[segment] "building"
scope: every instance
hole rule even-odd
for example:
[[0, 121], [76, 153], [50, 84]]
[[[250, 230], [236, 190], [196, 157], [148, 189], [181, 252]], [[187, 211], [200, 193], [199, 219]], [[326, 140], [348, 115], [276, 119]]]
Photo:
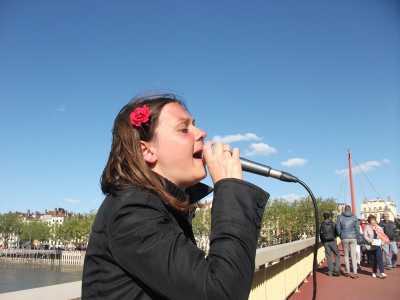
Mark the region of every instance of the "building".
[[64, 217], [60, 216], [54, 216], [47, 214], [40, 216], [40, 221], [44, 222], [49, 226], [58, 225], [62, 225], [64, 221]]
[[367, 219], [370, 214], [375, 215], [377, 219], [378, 223], [382, 218], [383, 220], [383, 215], [386, 211], [389, 215], [390, 220], [394, 221], [397, 216], [397, 208], [395, 202], [389, 197], [386, 199], [379, 198], [373, 199], [366, 199], [362, 202], [361, 207], [360, 215], [362, 219]]
[[335, 217], [342, 214], [343, 211], [344, 213], [345, 206], [349, 204], [347, 204], [342, 202], [341, 203], [337, 203], [336, 211], [334, 213], [334, 217]]
[[62, 225], [64, 221], [65, 218], [71, 216], [72, 214], [67, 212], [65, 209], [61, 208], [54, 208], [56, 209], [47, 211], [46, 209], [44, 213], [38, 212], [32, 212], [29, 210], [25, 213], [18, 213], [24, 222], [35, 221], [40, 221], [44, 222], [49, 226], [58, 225]]

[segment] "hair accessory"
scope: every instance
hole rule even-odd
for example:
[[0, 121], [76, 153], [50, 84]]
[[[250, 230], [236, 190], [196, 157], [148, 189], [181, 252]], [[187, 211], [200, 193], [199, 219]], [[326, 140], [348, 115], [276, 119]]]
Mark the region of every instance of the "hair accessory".
[[147, 105], [143, 105], [143, 106], [135, 108], [130, 114], [130, 121], [133, 126], [137, 127], [141, 127], [143, 125], [141, 124], [146, 124], [150, 119], [151, 112], [148, 106]]

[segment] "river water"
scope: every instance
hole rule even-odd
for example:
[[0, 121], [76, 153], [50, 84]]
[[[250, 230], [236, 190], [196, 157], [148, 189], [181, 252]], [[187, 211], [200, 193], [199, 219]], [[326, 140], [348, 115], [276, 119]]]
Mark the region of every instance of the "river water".
[[82, 274], [82, 266], [37, 265], [18, 263], [9, 263], [0, 261], [0, 293], [8, 292], [57, 284], [81, 280]]

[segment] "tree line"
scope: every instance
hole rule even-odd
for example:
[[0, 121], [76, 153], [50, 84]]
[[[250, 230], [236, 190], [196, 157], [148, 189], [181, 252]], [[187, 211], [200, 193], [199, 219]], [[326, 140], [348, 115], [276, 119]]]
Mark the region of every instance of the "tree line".
[[[286, 243], [313, 236], [315, 232], [314, 214], [314, 210], [312, 202], [308, 196], [294, 201], [288, 201], [284, 199], [275, 199], [269, 201], [263, 215], [263, 219], [260, 234], [258, 241], [258, 247], [264, 247], [284, 243]], [[203, 209], [197, 211], [193, 223], [193, 230], [199, 247], [206, 251], [208, 246], [208, 238], [211, 227], [211, 209]], [[320, 213], [319, 216], [320, 222], [322, 222], [322, 212], [328, 211], [335, 215], [337, 214], [337, 205], [335, 199], [331, 198], [317, 198], [317, 205]]]
[[18, 241], [17, 247], [32, 248], [35, 246], [35, 241], [38, 241], [41, 245], [49, 243], [50, 240], [59, 245], [72, 245], [76, 248], [84, 248], [87, 244], [90, 233], [91, 227], [95, 217], [95, 214], [79, 214], [65, 218], [63, 224], [55, 224], [50, 226], [46, 223], [40, 220], [28, 220], [24, 221], [22, 217], [16, 213], [10, 212], [8, 213], [0, 214], [0, 237], [3, 241], [4, 247], [8, 248], [8, 244], [11, 239], [16, 236]]
[[[290, 242], [310, 237], [315, 234], [314, 215], [314, 210], [312, 202], [308, 196], [294, 201], [288, 201], [284, 199], [275, 199], [269, 201], [265, 210], [258, 243], [258, 247], [263, 247]], [[87, 244], [95, 214], [75, 215], [65, 219], [63, 224], [50, 226], [40, 221], [35, 221], [23, 222], [20, 216], [15, 213], [8, 213], [4, 214], [0, 214], [0, 233], [6, 243], [12, 235], [18, 235], [21, 242], [30, 245], [36, 240], [44, 243], [50, 240], [62, 243], [64, 245], [71, 244], [75, 246], [84, 248]], [[207, 251], [209, 244], [208, 238], [211, 230], [211, 209], [197, 209], [192, 222], [193, 230], [195, 236], [199, 247]], [[320, 222], [322, 222], [322, 213], [326, 211], [332, 213], [334, 217], [338, 214], [336, 200], [332, 198], [317, 198]]]

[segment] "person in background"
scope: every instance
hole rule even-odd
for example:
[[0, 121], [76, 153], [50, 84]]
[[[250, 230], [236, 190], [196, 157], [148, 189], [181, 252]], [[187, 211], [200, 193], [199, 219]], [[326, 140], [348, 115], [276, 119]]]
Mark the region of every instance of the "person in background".
[[357, 267], [359, 269], [361, 269], [361, 246], [363, 243], [364, 242], [363, 233], [361, 226], [361, 219], [358, 219], [359, 229], [359, 231], [357, 235], [356, 255]]
[[373, 263], [372, 267], [373, 271], [372, 273], [372, 277], [377, 278], [383, 279], [388, 276], [384, 273], [384, 267], [382, 253], [381, 244], [390, 242], [388, 238], [384, 233], [382, 228], [377, 224], [375, 215], [369, 215], [368, 220], [368, 224], [365, 228], [364, 232], [364, 236], [369, 245], [365, 245], [369, 251]]
[[385, 255], [386, 267], [390, 269], [396, 267], [397, 261], [398, 248], [397, 247], [396, 226], [393, 221], [389, 219], [390, 217], [388, 212], [384, 212], [384, 219], [380, 222], [379, 226], [383, 228], [385, 234], [389, 239], [389, 243], [383, 245], [383, 251]]
[[[354, 279], [358, 278], [357, 269], [357, 258], [356, 253], [357, 237], [359, 233], [359, 225], [358, 221], [356, 217], [352, 215], [351, 207], [347, 204], [343, 213], [337, 217], [336, 230], [342, 241], [344, 250], [346, 270], [345, 275], [350, 277]], [[349, 255], [351, 255], [353, 273], [350, 273], [350, 268]]]
[[369, 259], [368, 258], [368, 250], [366, 249], [366, 245], [369, 243], [365, 240], [364, 235], [364, 230], [367, 224], [367, 222], [365, 219], [361, 219], [359, 220], [360, 224], [360, 234], [358, 237], [358, 244], [360, 247], [360, 258], [358, 264], [359, 264], [359, 268], [361, 268], [361, 262], [368, 264]]
[[[340, 266], [340, 257], [336, 241], [336, 231], [335, 224], [331, 218], [331, 213], [327, 212], [324, 212], [323, 215], [324, 220], [321, 224], [320, 229], [320, 238], [325, 250], [325, 254], [328, 264], [328, 276], [340, 276], [339, 270]], [[335, 255], [335, 271], [333, 264], [333, 255]]]

